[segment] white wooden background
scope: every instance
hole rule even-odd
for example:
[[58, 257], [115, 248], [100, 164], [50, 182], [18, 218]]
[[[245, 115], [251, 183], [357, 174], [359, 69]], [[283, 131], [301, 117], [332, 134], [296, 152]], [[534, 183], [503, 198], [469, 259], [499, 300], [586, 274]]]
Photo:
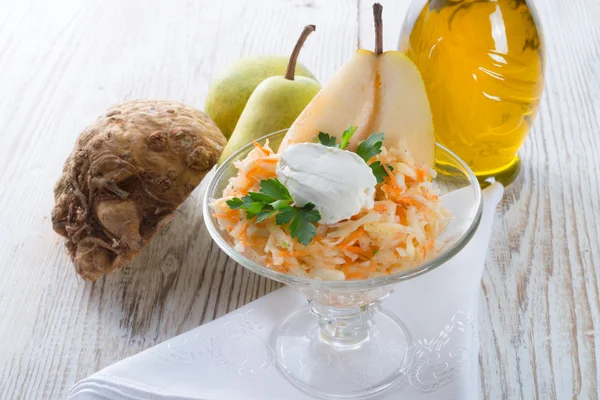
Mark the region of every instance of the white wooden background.
[[[206, 0], [104, 0], [0, 1], [0, 399], [63, 399], [72, 383], [112, 363], [222, 315], [278, 287], [233, 263], [212, 243], [201, 221], [198, 193], [184, 205], [182, 214], [148, 247], [132, 267], [91, 284], [78, 279], [58, 237], [51, 229], [52, 187], [80, 130], [110, 105], [131, 98], [175, 99], [202, 108], [210, 79], [235, 58], [256, 53], [288, 53], [305, 23], [317, 25], [300, 58], [324, 83], [359, 45], [372, 46], [371, 0], [224, 1]], [[499, 210], [482, 285], [480, 320], [481, 344], [481, 396], [486, 399], [597, 399], [598, 395], [600, 343], [600, 4], [598, 0], [537, 0], [547, 45], [547, 81], [545, 94], [535, 127], [522, 150], [523, 170], [518, 180], [509, 188]], [[385, 48], [394, 48], [409, 0], [384, 1]]]

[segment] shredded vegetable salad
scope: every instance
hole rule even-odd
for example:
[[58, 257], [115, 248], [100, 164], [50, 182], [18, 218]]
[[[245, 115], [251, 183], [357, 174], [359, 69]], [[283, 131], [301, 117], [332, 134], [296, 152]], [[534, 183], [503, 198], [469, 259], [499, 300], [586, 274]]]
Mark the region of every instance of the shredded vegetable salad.
[[387, 173], [382, 182], [376, 185], [374, 208], [362, 210], [351, 218], [334, 224], [317, 224], [317, 233], [306, 247], [291, 237], [288, 227], [275, 224], [275, 218], [270, 217], [260, 222], [248, 218], [241, 209], [231, 209], [226, 202], [235, 197], [240, 197], [259, 189], [261, 181], [275, 177], [279, 155], [271, 150], [268, 144], [262, 146], [255, 142], [254, 148], [245, 159], [233, 163], [238, 170], [237, 176], [231, 178], [221, 197], [211, 202], [215, 217], [221, 229], [227, 232], [233, 241], [235, 250], [258, 263], [280, 272], [302, 277], [326, 280], [354, 280], [388, 275], [420, 264], [439, 253], [440, 244], [435, 241], [450, 219], [450, 213], [442, 207], [438, 190], [432, 182], [436, 172], [426, 167], [417, 167], [408, 153], [394, 149], [382, 148], [382, 152], [371, 158], [372, 162], [380, 162]]

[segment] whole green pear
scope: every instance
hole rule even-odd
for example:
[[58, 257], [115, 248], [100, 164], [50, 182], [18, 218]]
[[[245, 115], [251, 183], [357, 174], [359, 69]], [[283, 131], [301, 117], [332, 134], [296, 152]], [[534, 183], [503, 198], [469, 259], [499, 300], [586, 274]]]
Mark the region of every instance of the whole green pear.
[[284, 129], [289, 128], [295, 120], [321, 89], [320, 84], [312, 78], [300, 76], [295, 76], [294, 72], [297, 58], [301, 48], [308, 35], [315, 30], [315, 25], [308, 25], [304, 29], [292, 53], [284, 76], [274, 76], [266, 79], [259, 84], [251, 95], [220, 157], [219, 164], [245, 145], [270, 133]]
[[281, 76], [269, 77], [258, 85], [248, 101], [233, 132], [222, 153], [219, 162], [221, 163], [235, 152], [247, 144], [270, 133], [289, 128], [295, 120], [321, 89], [319, 83], [311, 78], [303, 77], [296, 77], [293, 81]]
[[[279, 55], [256, 55], [239, 59], [232, 64], [217, 78], [211, 83], [205, 104], [205, 112], [217, 125], [226, 137], [230, 137], [246, 104], [252, 93], [259, 84], [266, 79], [273, 76], [280, 76], [285, 74], [288, 63], [288, 57]], [[317, 80], [303, 64], [298, 64], [295, 70], [295, 74]]]

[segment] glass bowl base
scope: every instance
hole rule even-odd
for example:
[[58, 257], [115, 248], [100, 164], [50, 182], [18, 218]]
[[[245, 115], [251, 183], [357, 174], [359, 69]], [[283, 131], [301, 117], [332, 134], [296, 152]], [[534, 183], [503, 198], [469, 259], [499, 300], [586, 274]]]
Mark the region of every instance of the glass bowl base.
[[284, 376], [296, 386], [314, 396], [329, 399], [350, 399], [366, 397], [386, 389], [405, 376], [412, 357], [411, 336], [400, 319], [391, 313], [384, 310], [374, 314], [373, 321], [374, 325], [370, 328], [366, 339], [350, 346], [337, 346], [324, 339], [318, 321], [311, 312], [311, 307], [306, 307], [296, 312], [283, 323], [276, 334], [275, 345], [277, 363]]

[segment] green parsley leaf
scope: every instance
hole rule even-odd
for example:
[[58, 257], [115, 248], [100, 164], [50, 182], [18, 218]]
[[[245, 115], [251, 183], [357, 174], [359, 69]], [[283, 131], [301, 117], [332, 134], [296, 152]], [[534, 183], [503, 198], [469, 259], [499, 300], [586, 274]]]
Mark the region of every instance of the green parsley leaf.
[[263, 204], [259, 202], [252, 202], [247, 206], [241, 207], [246, 210], [246, 214], [247, 218], [251, 219], [257, 215], [261, 212], [263, 208]]
[[298, 213], [290, 225], [290, 234], [302, 244], [306, 246], [310, 243], [316, 234], [316, 226], [312, 223], [319, 221], [321, 217], [319, 212], [314, 209], [314, 204], [308, 203], [301, 208], [296, 208]]
[[288, 223], [293, 220], [293, 219], [296, 215], [296, 210], [294, 207], [290, 206], [284, 206], [279, 209], [279, 213], [276, 216], [276, 224], [279, 225], [283, 225]]
[[316, 234], [316, 227], [305, 218], [296, 216], [290, 225], [290, 232], [295, 239], [296, 237], [298, 241], [305, 246], [308, 245]]
[[367, 163], [371, 158], [380, 153], [384, 137], [384, 133], [374, 133], [365, 140], [360, 143], [355, 153], [360, 156]]
[[329, 147], [336, 147], [336, 138], [328, 134], [323, 132], [319, 132], [318, 137], [318, 142], [323, 145]]
[[278, 200], [271, 203], [270, 204], [275, 210], [279, 210], [282, 207], [291, 205], [292, 201], [291, 199], [289, 200]]
[[293, 200], [287, 189], [279, 180], [275, 179], [261, 180], [260, 187], [260, 192], [250, 192], [245, 196], [241, 198], [234, 198], [226, 201], [230, 208], [235, 209], [245, 209], [247, 218], [252, 218], [257, 217], [257, 222], [260, 222], [274, 214], [280, 207], [292, 204]]
[[300, 212], [302, 213], [304, 218], [305, 218], [310, 222], [318, 222], [321, 218], [319, 211], [315, 210], [314, 211], [315, 205], [312, 203], [306, 203], [303, 207], [299, 208]]
[[[387, 173], [380, 161], [370, 163], [369, 167], [371, 168], [374, 175], [376, 177], [377, 183], [380, 183], [384, 181], [384, 179], [387, 175]], [[393, 167], [387, 164], [388, 169], [393, 172]]]
[[273, 202], [277, 200], [276, 199], [268, 195], [262, 193], [254, 192], [249, 192], [248, 195], [251, 200], [255, 202], [258, 202], [268, 204]]
[[339, 147], [342, 150], [346, 148], [352, 136], [353, 136], [357, 129], [357, 127], [353, 126], [351, 126], [342, 133], [341, 143]]
[[246, 212], [246, 216], [250, 219], [254, 217], [259, 213], [260, 213], [265, 205], [262, 201], [254, 201], [253, 197], [250, 193], [242, 198], [232, 198], [226, 202], [231, 209], [244, 209]]
[[272, 202], [276, 200], [284, 200], [293, 201], [291, 195], [287, 189], [279, 180], [275, 178], [260, 181], [260, 192], [265, 195], [269, 196], [274, 199]]
[[373, 252], [373, 255], [376, 255], [379, 251], [379, 249], [375, 249]]
[[276, 213], [276, 210], [272, 209], [274, 208], [270, 206], [266, 206], [262, 208], [262, 209], [257, 215], [257, 222], [260, 222], [271, 216]]
[[227, 205], [232, 209], [238, 209], [242, 207], [245, 203], [239, 198], [236, 197], [226, 201]]
[[290, 233], [292, 237], [297, 239], [302, 244], [306, 246], [310, 243], [316, 234], [316, 227], [313, 223], [319, 221], [321, 217], [319, 212], [314, 209], [314, 204], [308, 203], [302, 207], [292, 207], [290, 206], [282, 207], [276, 217], [276, 224], [281, 225], [288, 224], [291, 220], [290, 229]]

